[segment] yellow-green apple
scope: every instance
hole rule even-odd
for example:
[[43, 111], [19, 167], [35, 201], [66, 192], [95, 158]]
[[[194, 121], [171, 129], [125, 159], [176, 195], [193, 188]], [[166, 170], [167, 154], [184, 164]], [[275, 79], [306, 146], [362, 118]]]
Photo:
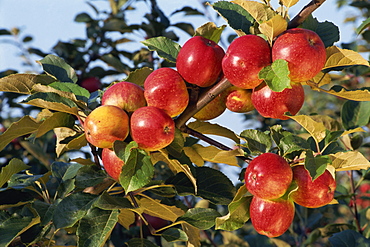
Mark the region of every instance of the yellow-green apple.
[[100, 106], [94, 109], [86, 118], [84, 122], [84, 129], [87, 141], [93, 145], [100, 148], [112, 148], [114, 141], [119, 140], [124, 140], [128, 136], [129, 132], [129, 118], [126, 112], [120, 108], [116, 106], [108, 105]]
[[289, 78], [294, 82], [304, 82], [311, 79], [319, 73], [325, 65], [326, 59], [326, 51], [324, 43], [318, 35], [313, 31], [301, 28], [292, 28], [294, 29], [289, 29], [281, 34], [274, 42], [272, 48], [272, 60], [282, 59], [288, 62], [290, 73]]
[[141, 87], [133, 83], [125, 81], [121, 81], [109, 87], [104, 93], [102, 97], [102, 105], [114, 105], [119, 107], [129, 113], [131, 113], [137, 109], [141, 107], [146, 106], [146, 101], [144, 95], [144, 89]]
[[148, 106], [137, 109], [131, 116], [130, 123], [131, 135], [132, 139], [138, 144], [138, 147], [147, 151], [155, 151], [163, 148], [167, 146], [174, 140], [175, 128], [175, 124], [173, 119], [163, 110], [159, 108], [152, 106]]
[[301, 108], [304, 102], [304, 90], [301, 84], [297, 83], [292, 83], [291, 88], [287, 88], [280, 92], [276, 92], [272, 90], [264, 83], [253, 90], [251, 98], [253, 104], [255, 108], [263, 117], [270, 118], [285, 120], [290, 118], [284, 115], [285, 113], [289, 113], [294, 116]]
[[222, 64], [222, 69], [225, 76], [230, 82], [232, 84], [240, 88], [248, 89], [252, 89], [259, 85], [262, 81], [258, 75], [261, 69], [271, 64], [271, 48], [267, 41], [260, 37], [255, 35], [245, 35], [235, 39], [229, 46], [223, 59]]
[[298, 204], [305, 207], [311, 208], [315, 208], [323, 206], [329, 204], [333, 200], [336, 187], [336, 182], [332, 174], [327, 170], [313, 181], [308, 171], [303, 165], [297, 165], [292, 168], [293, 172], [293, 181], [298, 185], [298, 189], [293, 191], [290, 195], [291, 199]]
[[271, 200], [263, 199], [256, 196], [253, 196], [250, 206], [250, 218], [253, 226], [257, 232], [268, 237], [277, 237], [283, 234], [287, 231], [291, 224], [294, 218], [295, 210], [294, 204], [292, 200], [286, 200], [282, 198]]
[[293, 175], [292, 170], [290, 166], [286, 160], [280, 156], [274, 153], [263, 153], [252, 160], [247, 167], [245, 173], [245, 184], [248, 191], [252, 194], [261, 198], [266, 199], [275, 199], [283, 196], [286, 192], [292, 181]]
[[115, 153], [112, 149], [107, 148], [103, 148], [101, 157], [102, 159], [102, 163], [106, 172], [107, 172], [109, 176], [110, 176], [117, 181], [119, 181], [119, 177], [122, 169], [122, 167], [124, 164], [123, 160], [120, 159]]
[[215, 83], [219, 76], [221, 72], [222, 68], [222, 59], [225, 53], [222, 47], [213, 41], [203, 37], [199, 36], [194, 36], [185, 42], [178, 54], [176, 61], [176, 66], [178, 71], [183, 78], [188, 82], [197, 85], [201, 87], [206, 87], [210, 86]]
[[91, 93], [96, 91], [100, 89], [101, 89], [102, 84], [99, 78], [95, 77], [88, 77], [83, 79], [79, 82], [80, 86], [86, 89]]
[[146, 79], [144, 83], [144, 95], [148, 106], [153, 106], [161, 109], [165, 111], [170, 117], [174, 117], [182, 113], [187, 106], [189, 101], [189, 95], [187, 89], [186, 83], [177, 71], [173, 69], [169, 68], [159, 68], [151, 73]]
[[255, 109], [253, 104], [252, 103], [251, 98], [252, 90], [248, 89], [244, 89], [233, 86], [228, 90], [227, 89], [226, 108], [229, 110], [233, 112], [241, 113], [245, 113], [251, 111]]
[[213, 119], [221, 115], [226, 109], [226, 99], [227, 95], [226, 90], [218, 95], [206, 105], [195, 114], [193, 116], [195, 119], [204, 121]]

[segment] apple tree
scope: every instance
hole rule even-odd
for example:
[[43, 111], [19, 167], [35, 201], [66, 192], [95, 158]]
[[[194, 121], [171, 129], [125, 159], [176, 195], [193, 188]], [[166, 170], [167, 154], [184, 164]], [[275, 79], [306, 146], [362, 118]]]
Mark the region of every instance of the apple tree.
[[[75, 21], [86, 24], [86, 38], [57, 43], [49, 54], [26, 44], [32, 37], [23, 37], [24, 53], [40, 56], [36, 73], [20, 73], [10, 70], [2, 71], [0, 81], [1, 105], [6, 111], [1, 115], [0, 156], [1, 167], [0, 176], [0, 246], [171, 246], [308, 246], [312, 245], [351, 246], [370, 246], [369, 205], [369, 154], [368, 131], [370, 115], [369, 64], [356, 47], [366, 47], [369, 19], [365, 20], [356, 31], [364, 38], [359, 45], [335, 45], [339, 38], [339, 28], [330, 21], [318, 22], [313, 13], [325, 0], [309, 1], [299, 13], [289, 13], [289, 9], [299, 1], [257, 1], [241, 0], [204, 3], [205, 9], [201, 11], [188, 6], [176, 11], [171, 15], [204, 15], [203, 11], [217, 15], [216, 22], [207, 20], [198, 28], [187, 22], [173, 23], [153, 0], [143, 23], [128, 25], [125, 14], [134, 7], [124, 1], [110, 1], [110, 11], [101, 11], [91, 2], [87, 3], [98, 13], [96, 18], [86, 13], [77, 14]], [[240, 133], [212, 121], [227, 110], [233, 114], [238, 114], [254, 124]], [[136, 31], [144, 34], [135, 51], [127, 51], [125, 46]], [[228, 167], [238, 167], [239, 181], [231, 181], [227, 174]], [[20, 36], [19, 30], [1, 29], [2, 37]], [[184, 31], [190, 36], [184, 44], [179, 44], [176, 30]], [[217, 137], [235, 144], [230, 147]], [[356, 1], [351, 5], [363, 8], [360, 4]], [[30, 60], [28, 66], [36, 67]]]

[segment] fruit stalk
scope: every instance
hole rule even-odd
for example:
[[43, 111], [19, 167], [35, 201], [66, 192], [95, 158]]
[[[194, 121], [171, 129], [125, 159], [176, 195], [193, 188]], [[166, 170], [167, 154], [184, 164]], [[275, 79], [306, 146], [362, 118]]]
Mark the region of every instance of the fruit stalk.
[[311, 2], [304, 7], [303, 8], [288, 24], [288, 29], [294, 28], [299, 26], [299, 25], [303, 23], [303, 22], [309, 15], [323, 4], [326, 0], [312, 0]]

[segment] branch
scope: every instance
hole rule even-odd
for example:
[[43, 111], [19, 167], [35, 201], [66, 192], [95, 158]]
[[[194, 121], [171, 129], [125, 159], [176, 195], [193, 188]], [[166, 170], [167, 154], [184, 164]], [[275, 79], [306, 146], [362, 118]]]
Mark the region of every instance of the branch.
[[298, 25], [302, 24], [305, 19], [309, 17], [311, 13], [321, 6], [326, 0], [313, 0], [303, 8], [288, 24], [288, 29], [294, 28], [300, 26]]

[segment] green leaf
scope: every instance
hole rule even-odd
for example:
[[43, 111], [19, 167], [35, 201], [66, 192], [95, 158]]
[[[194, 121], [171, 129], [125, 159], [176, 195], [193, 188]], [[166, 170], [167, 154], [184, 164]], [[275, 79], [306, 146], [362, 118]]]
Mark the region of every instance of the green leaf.
[[106, 173], [103, 170], [99, 169], [95, 164], [93, 165], [86, 165], [80, 168], [78, 171], [76, 175], [76, 187], [83, 188], [94, 186], [100, 183], [107, 177]]
[[272, 143], [270, 136], [265, 133], [258, 130], [251, 129], [245, 130], [240, 134], [241, 138], [247, 142], [242, 146], [246, 146], [251, 152], [256, 153], [263, 153], [267, 152], [271, 149]]
[[240, 33], [245, 34], [249, 34], [250, 32], [250, 28], [253, 24], [254, 20], [252, 16], [242, 7], [241, 6], [228, 1], [218, 1], [211, 5], [214, 10], [218, 12], [218, 14], [224, 18], [227, 22], [229, 26]]
[[41, 60], [37, 62], [42, 65], [43, 68], [46, 73], [53, 76], [59, 80], [59, 81], [64, 82], [76, 83], [78, 79], [76, 74], [73, 68], [69, 65], [61, 58], [58, 57], [54, 55], [47, 55], [46, 57]]
[[304, 165], [306, 170], [308, 170], [312, 179], [313, 180], [314, 180], [324, 173], [326, 169], [327, 165], [331, 163], [330, 157], [328, 156], [321, 155], [313, 156], [313, 152], [312, 151], [308, 151], [307, 150], [305, 159], [305, 163]]
[[103, 61], [117, 70], [118, 72], [123, 73], [127, 73], [129, 70], [128, 66], [123, 63], [122, 63], [120, 59], [116, 57], [111, 54], [105, 54], [100, 57], [102, 61]]
[[96, 202], [95, 201], [94, 206], [104, 210], [110, 210], [126, 208], [133, 208], [133, 206], [130, 201], [126, 198], [119, 196], [110, 196], [108, 193], [104, 192], [104, 193], [100, 195]]
[[179, 217], [177, 221], [185, 221], [190, 224], [202, 230], [205, 230], [210, 228], [214, 226], [215, 224], [215, 220], [216, 218], [221, 216], [219, 212], [218, 213], [215, 209], [207, 208], [190, 208], [183, 216]]
[[144, 67], [135, 70], [129, 73], [127, 77], [123, 80], [126, 81], [131, 82], [136, 84], [140, 86], [143, 86], [146, 78], [153, 72], [153, 70], [152, 68]]
[[9, 127], [4, 133], [0, 135], [0, 150], [4, 149], [12, 140], [18, 137], [29, 134], [37, 130], [41, 123], [37, 123], [35, 119], [34, 119], [29, 116], [23, 116], [19, 121], [15, 122], [12, 123]]
[[47, 75], [24, 74], [23, 74], [14, 74], [1, 78], [0, 79], [0, 91], [9, 92], [11, 92], [23, 94], [32, 94], [33, 90], [32, 89], [34, 85], [38, 84], [47, 85], [55, 81], [55, 79]]
[[36, 138], [40, 137], [45, 134], [49, 131], [59, 127], [68, 127], [72, 128], [74, 124], [75, 121], [73, 117], [69, 114], [61, 112], [55, 112], [49, 117], [40, 123], [40, 124], [37, 130], [32, 135]]
[[75, 223], [85, 216], [92, 206], [96, 200], [98, 196], [81, 192], [77, 192], [65, 198], [59, 203], [55, 209], [53, 217], [53, 223], [57, 229], [62, 228], [72, 227]]
[[215, 135], [224, 137], [228, 138], [232, 140], [236, 143], [240, 143], [240, 139], [239, 138], [234, 132], [227, 128], [213, 123], [202, 121], [197, 121], [193, 122], [189, 122], [188, 127], [194, 130], [203, 134]]
[[[143, 151], [136, 147], [132, 147], [132, 142], [125, 148], [125, 155], [124, 160], [125, 164], [122, 168], [122, 171], [119, 178], [120, 183], [124, 189], [126, 193], [136, 190], [144, 186], [151, 181], [154, 174], [154, 167], [149, 156]], [[135, 142], [134, 145], [138, 145]]]
[[180, 229], [174, 228], [168, 228], [170, 229], [166, 229], [162, 234], [161, 232], [161, 237], [163, 237], [167, 242], [180, 241], [187, 241], [188, 239], [188, 237], [185, 232]]
[[266, 83], [273, 91], [280, 92], [287, 88], [291, 88], [291, 82], [289, 76], [289, 70], [287, 61], [286, 61], [282, 59], [279, 59], [274, 61], [271, 65], [269, 65], [262, 69], [259, 73], [259, 78], [264, 80]]
[[370, 115], [370, 101], [364, 101], [360, 102], [356, 101], [346, 101], [343, 105], [341, 112], [341, 117], [343, 126], [346, 130], [353, 129], [367, 125], [369, 123]]
[[360, 26], [356, 29], [356, 33], [359, 34], [365, 30], [370, 26], [370, 17], [368, 18], [362, 22]]
[[303, 22], [302, 27], [303, 28], [311, 30], [315, 32], [319, 35], [325, 46], [326, 47], [332, 46], [335, 42], [339, 41], [340, 36], [339, 35], [339, 28], [333, 23], [328, 21], [322, 22], [320, 22], [315, 18], [311, 15]]
[[74, 21], [77, 22], [89, 22], [93, 20], [90, 16], [90, 15], [84, 12], [85, 13], [80, 13], [75, 17]]
[[292, 134], [284, 137], [280, 140], [279, 147], [284, 155], [290, 154], [294, 152], [301, 152], [305, 150], [309, 150], [310, 148], [310, 144], [304, 139], [303, 138], [296, 135], [292, 135]]
[[27, 104], [36, 106], [42, 108], [58, 111], [68, 113], [75, 115], [77, 115], [78, 111], [77, 104], [70, 99], [63, 97], [56, 93], [46, 93], [40, 92], [34, 94], [30, 96], [26, 99], [21, 102]]
[[252, 196], [246, 196], [247, 192], [246, 186], [242, 185], [239, 189], [232, 202], [228, 206], [229, 213], [225, 215], [217, 218], [216, 221], [216, 230], [220, 230], [233, 231], [238, 229], [242, 227], [250, 218], [249, 213], [249, 206], [252, 200]]
[[104, 210], [97, 208], [93, 208], [82, 218], [80, 222], [77, 230], [78, 242], [78, 246], [83, 247], [81, 246], [92, 247], [102, 247], [110, 236], [112, 231], [118, 220], [119, 210]]
[[30, 166], [26, 165], [22, 160], [15, 158], [14, 158], [10, 160], [10, 161], [7, 165], [1, 168], [0, 175], [0, 188], [10, 179], [12, 175], [17, 173], [23, 170], [30, 168]]
[[366, 238], [358, 232], [354, 230], [346, 230], [335, 234], [329, 238], [329, 242], [330, 242], [332, 246], [345, 247], [355, 246], [362, 247], [369, 247], [370, 245], [370, 240]]
[[127, 247], [159, 247], [156, 245], [151, 241], [147, 239], [141, 238], [133, 238], [126, 242]]
[[226, 25], [220, 26], [222, 27], [217, 27], [213, 22], [209, 22], [204, 24], [203, 25], [196, 29], [194, 36], [201, 36], [208, 39], [213, 41], [216, 43], [218, 43], [220, 41], [222, 32], [226, 27]]
[[90, 96], [90, 95], [89, 91], [82, 87], [77, 84], [73, 83], [58, 82], [54, 82], [48, 85], [60, 91], [62, 91], [72, 93], [76, 96], [76, 98], [85, 102], [87, 102]]
[[142, 43], [147, 46], [150, 51], [156, 51], [159, 57], [163, 58], [168, 61], [174, 63], [176, 63], [176, 59], [179, 51], [181, 47], [180, 46], [179, 44], [166, 37], [160, 36], [162, 37], [157, 37], [151, 38], [141, 42]]

